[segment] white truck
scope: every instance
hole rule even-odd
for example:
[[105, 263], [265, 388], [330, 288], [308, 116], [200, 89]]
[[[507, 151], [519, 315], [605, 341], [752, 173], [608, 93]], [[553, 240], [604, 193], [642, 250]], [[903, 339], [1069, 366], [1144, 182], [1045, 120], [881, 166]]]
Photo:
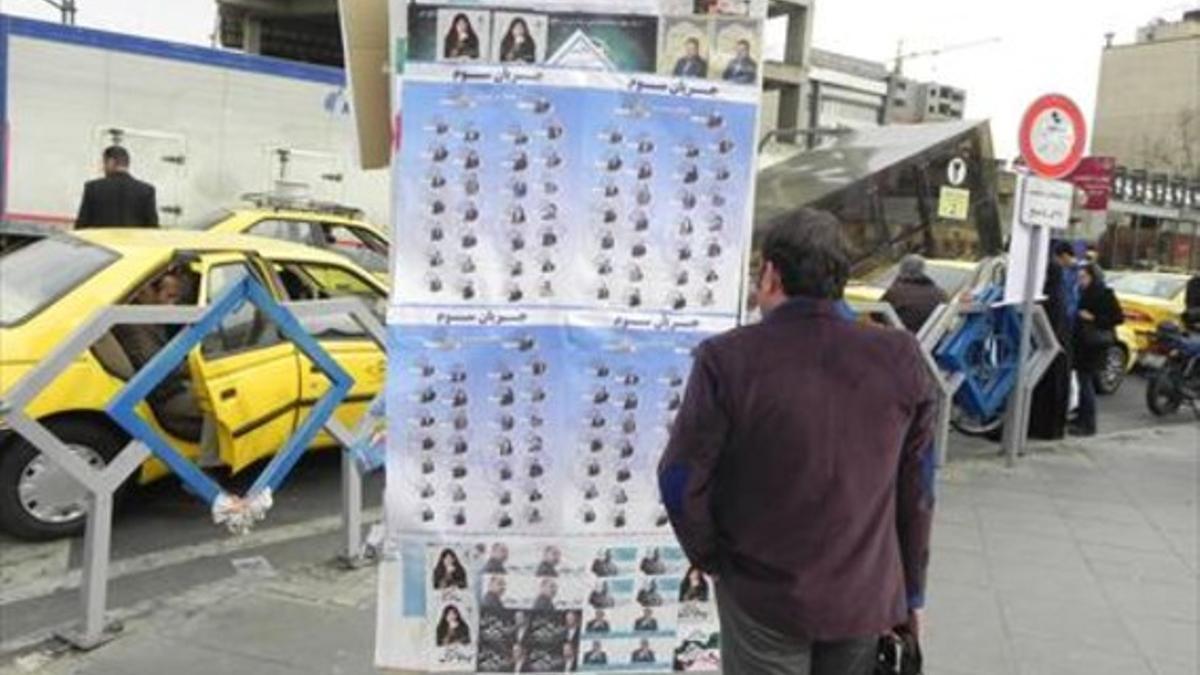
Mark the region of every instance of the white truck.
[[74, 222], [84, 182], [98, 176], [102, 148], [117, 143], [129, 149], [133, 174], [156, 185], [161, 224], [175, 226], [237, 203], [243, 194], [274, 191], [278, 185], [305, 186], [311, 199], [357, 206], [375, 223], [388, 223], [389, 203], [388, 171], [363, 171], [356, 156], [355, 130], [343, 70], [24, 19], [0, 14], [0, 219], [68, 226]]

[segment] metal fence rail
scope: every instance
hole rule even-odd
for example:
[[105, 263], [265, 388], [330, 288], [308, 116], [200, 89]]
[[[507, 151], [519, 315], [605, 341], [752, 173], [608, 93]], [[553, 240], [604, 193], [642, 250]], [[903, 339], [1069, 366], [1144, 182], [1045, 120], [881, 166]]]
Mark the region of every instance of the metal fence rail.
[[[308, 342], [305, 353], [312, 358], [315, 341], [309, 334], [297, 335], [298, 318], [349, 316], [379, 348], [386, 350], [386, 331], [363, 300], [356, 298], [277, 304], [257, 283], [247, 279], [234, 286], [208, 307], [112, 306], [100, 309], [59, 343], [46, 357], [14, 384], [0, 401], [0, 416], [12, 429], [87, 489], [87, 517], [82, 565], [81, 614], [77, 625], [59, 636], [76, 648], [90, 650], [111, 640], [120, 628], [106, 623], [107, 585], [110, 559], [114, 492], [154, 455], [145, 440], [134, 436], [105, 467], [93, 467], [65, 446], [47, 427], [26, 412], [29, 404], [115, 325], [169, 324], [212, 327], [214, 316], [238, 307], [257, 293], [252, 302], [286, 325], [284, 332], [293, 343]], [[349, 449], [367, 419], [354, 430], [348, 429], [332, 415], [345, 392], [335, 395], [325, 413], [312, 416], [314, 428], [324, 428], [342, 447], [342, 494], [343, 548], [339, 556], [347, 566], [358, 566], [370, 560], [363, 541], [362, 470], [350, 456]], [[166, 354], [171, 344], [135, 374], [114, 399], [131, 412], [143, 397], [130, 394], [157, 385], [168, 358], [179, 354]], [[202, 475], [198, 468], [173, 450], [171, 468]], [[203, 438], [212, 438], [213, 419], [207, 418]], [[173, 342], [177, 352], [187, 328]], [[283, 470], [274, 486], [278, 487], [288, 472]], [[332, 358], [317, 346], [316, 350], [327, 359]], [[186, 461], [186, 467], [173, 460]]]

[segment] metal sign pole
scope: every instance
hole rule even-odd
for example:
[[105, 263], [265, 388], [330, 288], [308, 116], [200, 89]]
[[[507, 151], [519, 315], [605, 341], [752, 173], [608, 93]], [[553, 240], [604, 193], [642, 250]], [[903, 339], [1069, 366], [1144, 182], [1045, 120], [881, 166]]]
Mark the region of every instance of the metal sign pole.
[[1030, 352], [1035, 298], [1037, 293], [1036, 284], [1042, 238], [1040, 225], [1030, 224], [1030, 234], [1031, 248], [1026, 263], [1026, 272], [1022, 303], [1022, 320], [1018, 353], [1018, 365], [1017, 380], [1011, 399], [1004, 432], [1004, 449], [1007, 466], [1013, 466], [1018, 455], [1024, 453], [1027, 436], [1031, 389], [1027, 364]]
[[83, 620], [80, 633], [72, 637], [77, 648], [88, 650], [110, 639], [115, 629], [110, 629], [105, 620], [107, 601], [107, 580], [110, 561], [111, 536], [113, 509], [113, 492], [101, 491], [88, 492], [89, 507], [85, 533], [84, 555], [82, 565], [81, 595]]
[[361, 565], [364, 551], [362, 531], [363, 511], [362, 484], [363, 482], [361, 472], [356, 461], [347, 447], [343, 447], [341, 454], [342, 476], [342, 519], [345, 550], [342, 554], [342, 564], [353, 569]]

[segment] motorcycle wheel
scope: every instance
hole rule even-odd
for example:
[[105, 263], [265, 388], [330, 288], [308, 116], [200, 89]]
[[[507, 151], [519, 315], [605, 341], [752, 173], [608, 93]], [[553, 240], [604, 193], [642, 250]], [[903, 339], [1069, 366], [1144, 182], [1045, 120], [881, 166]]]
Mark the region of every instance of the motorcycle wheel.
[[989, 418], [980, 418], [965, 411], [956, 405], [951, 416], [951, 426], [961, 434], [974, 437], [997, 439], [997, 433], [1001, 430], [1003, 423], [1003, 415], [999, 415]]
[[1183, 396], [1176, 378], [1176, 374], [1167, 369], [1154, 375], [1148, 382], [1146, 392], [1146, 402], [1149, 409], [1154, 415], [1162, 417], [1171, 415], [1178, 411], [1182, 403]]

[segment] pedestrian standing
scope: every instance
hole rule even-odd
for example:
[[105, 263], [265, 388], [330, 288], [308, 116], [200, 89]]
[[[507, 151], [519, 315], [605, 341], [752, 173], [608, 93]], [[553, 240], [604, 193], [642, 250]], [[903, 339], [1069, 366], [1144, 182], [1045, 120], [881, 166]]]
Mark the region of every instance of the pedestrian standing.
[[897, 277], [882, 297], [883, 301], [891, 304], [901, 322], [908, 331], [917, 334], [938, 306], [947, 301], [947, 296], [925, 272], [926, 266], [925, 261], [920, 255], [908, 254], [900, 261]]
[[104, 177], [88, 182], [85, 187], [75, 227], [79, 229], [95, 227], [155, 227], [159, 226], [155, 189], [152, 185], [134, 178], [129, 172], [130, 155], [124, 147], [112, 146], [104, 150], [102, 157]]
[[1200, 331], [1200, 272], [1192, 275], [1187, 283], [1185, 293], [1185, 309], [1182, 317], [1184, 329], [1194, 331]]
[[855, 322], [840, 304], [850, 265], [838, 221], [828, 213], [805, 210], [771, 230], [764, 240], [757, 295], [765, 319], [704, 341], [698, 348], [684, 399], [659, 468], [659, 486], [674, 530], [692, 565], [714, 577], [720, 622], [722, 670], [726, 675], [869, 675], [874, 669], [878, 636], [900, 625], [916, 630], [923, 601], [933, 506], [933, 426], [935, 395], [915, 338], [904, 332]]
[[1073, 435], [1088, 436], [1095, 435], [1097, 429], [1096, 400], [1096, 379], [1105, 366], [1108, 350], [1117, 343], [1114, 328], [1124, 322], [1123, 313], [1115, 294], [1104, 282], [1103, 274], [1095, 264], [1085, 264], [1079, 269], [1080, 300], [1074, 334], [1075, 369], [1080, 389], [1078, 412], [1076, 419], [1070, 430]]
[[1069, 298], [1063, 281], [1064, 275], [1064, 265], [1057, 260], [1051, 260], [1048, 265], [1043, 291], [1044, 299], [1039, 302], [1062, 349], [1038, 382], [1031, 399], [1028, 432], [1030, 438], [1042, 440], [1060, 440], [1066, 436], [1070, 400], [1073, 356], [1073, 344], [1072, 317], [1068, 314]]
[[1072, 327], [1078, 315], [1078, 309], [1081, 289], [1078, 282], [1078, 261], [1074, 247], [1067, 241], [1058, 241], [1052, 245], [1054, 261], [1059, 267], [1062, 273], [1061, 282], [1065, 297], [1068, 320]]

